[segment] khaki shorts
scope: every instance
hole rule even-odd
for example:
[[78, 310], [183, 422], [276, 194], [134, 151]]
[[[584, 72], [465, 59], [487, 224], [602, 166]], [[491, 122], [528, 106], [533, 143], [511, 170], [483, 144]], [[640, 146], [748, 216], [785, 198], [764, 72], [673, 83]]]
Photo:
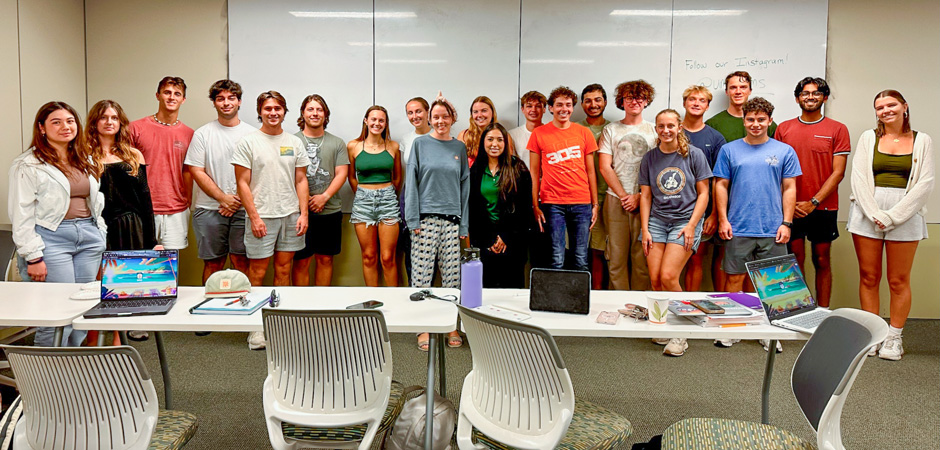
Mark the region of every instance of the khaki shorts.
[[158, 244], [162, 245], [167, 249], [185, 249], [188, 245], [188, 235], [190, 211], [187, 209], [178, 213], [165, 215], [159, 214], [154, 214], [155, 232]]
[[296, 224], [299, 217], [299, 211], [286, 216], [279, 218], [261, 218], [266, 227], [266, 235], [260, 238], [255, 237], [251, 230], [251, 220], [246, 217], [245, 224], [245, 242], [246, 254], [249, 259], [262, 259], [270, 257], [276, 252], [294, 252], [302, 250], [305, 246], [305, 235], [298, 236], [296, 232]]

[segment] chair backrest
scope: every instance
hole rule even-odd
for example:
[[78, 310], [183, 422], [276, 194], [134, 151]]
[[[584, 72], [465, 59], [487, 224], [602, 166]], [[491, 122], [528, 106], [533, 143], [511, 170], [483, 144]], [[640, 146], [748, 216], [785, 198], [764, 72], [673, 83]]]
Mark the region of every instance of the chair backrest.
[[17, 380], [24, 407], [23, 423], [18, 426], [25, 426], [27, 441], [33, 449], [54, 449], [145, 450], [149, 445], [159, 411], [157, 396], [151, 378], [137, 351], [130, 346], [64, 348], [3, 346]]
[[284, 408], [311, 413], [331, 413], [352, 412], [366, 409], [385, 398], [390, 389], [393, 369], [391, 348], [384, 315], [379, 310], [303, 310], [262, 309], [263, 321], [267, 344], [268, 373], [273, 383], [276, 401]]
[[[459, 306], [459, 313], [470, 343], [472, 358], [472, 404], [479, 415], [498, 427], [513, 433], [532, 436], [543, 435], [552, 430], [559, 436], [564, 436], [573, 414], [575, 397], [571, 380], [558, 348], [551, 334], [541, 327], [495, 317]], [[473, 423], [479, 428], [481, 424]]]
[[883, 319], [872, 313], [850, 308], [842, 308], [835, 311], [819, 325], [813, 335], [804, 346], [794, 365], [791, 376], [791, 387], [805, 417], [816, 431], [819, 439], [834, 439], [839, 445], [834, 448], [840, 448], [839, 428], [842, 406], [856, 376], [865, 360], [869, 348], [885, 339], [888, 327]]

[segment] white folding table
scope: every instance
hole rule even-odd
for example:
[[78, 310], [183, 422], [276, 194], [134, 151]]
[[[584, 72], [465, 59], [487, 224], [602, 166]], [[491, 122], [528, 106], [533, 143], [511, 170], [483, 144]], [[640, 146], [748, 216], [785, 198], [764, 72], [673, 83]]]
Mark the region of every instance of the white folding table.
[[55, 345], [61, 345], [63, 334], [62, 327], [71, 325], [73, 320], [95, 305], [97, 301], [89, 301], [71, 300], [69, 296], [80, 289], [83, 284], [66, 283], [19, 282], [0, 282], [0, 326], [55, 327], [54, 340]]

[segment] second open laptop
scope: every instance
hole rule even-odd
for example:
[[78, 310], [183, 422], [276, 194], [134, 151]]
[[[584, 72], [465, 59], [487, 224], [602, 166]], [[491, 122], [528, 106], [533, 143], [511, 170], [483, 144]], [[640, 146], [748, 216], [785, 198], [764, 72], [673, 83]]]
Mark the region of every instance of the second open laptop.
[[543, 311], [579, 314], [589, 314], [590, 305], [591, 273], [583, 271], [534, 268], [530, 273], [530, 295], [529, 308], [533, 311]]
[[819, 308], [809, 289], [793, 254], [770, 258], [746, 263], [746, 268], [769, 320], [772, 325], [800, 332], [813, 333], [818, 326], [831, 312], [827, 309]]
[[177, 297], [179, 273], [178, 268], [178, 250], [133, 250], [131, 251], [105, 251], [102, 257], [101, 268], [101, 302], [83, 315], [87, 318], [94, 318], [139, 315], [157, 315], [166, 314], [172, 307]]

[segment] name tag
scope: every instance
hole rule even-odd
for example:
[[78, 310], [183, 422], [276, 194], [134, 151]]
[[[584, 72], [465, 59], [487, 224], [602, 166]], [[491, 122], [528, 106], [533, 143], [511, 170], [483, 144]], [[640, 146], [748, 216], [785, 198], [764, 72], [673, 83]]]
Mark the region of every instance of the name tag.
[[294, 156], [294, 148], [290, 146], [281, 146], [280, 149], [280, 156]]

